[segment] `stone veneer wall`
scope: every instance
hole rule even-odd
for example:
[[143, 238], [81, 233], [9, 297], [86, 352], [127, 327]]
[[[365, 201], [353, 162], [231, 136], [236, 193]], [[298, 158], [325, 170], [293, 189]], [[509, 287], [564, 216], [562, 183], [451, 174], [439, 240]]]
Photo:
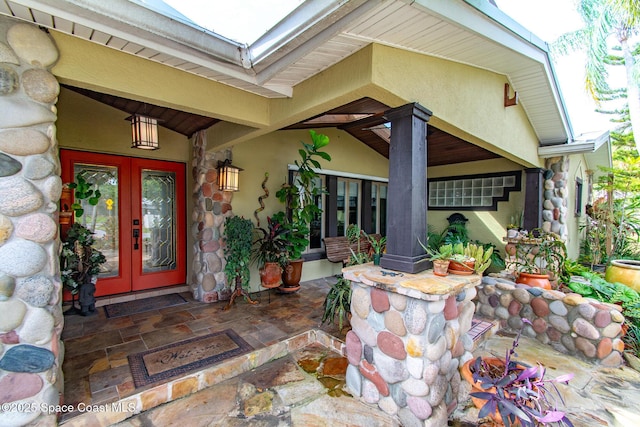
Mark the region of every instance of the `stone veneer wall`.
[[192, 220], [192, 234], [194, 238], [194, 255], [190, 285], [194, 298], [199, 301], [210, 303], [222, 300], [229, 300], [232, 291], [226, 286], [226, 279], [224, 269], [223, 235], [225, 218], [233, 215], [231, 203], [233, 193], [220, 191], [217, 182], [217, 163], [230, 157], [230, 152], [207, 153], [206, 148], [207, 143], [204, 132], [198, 132], [194, 137], [193, 146], [193, 166], [192, 171], [195, 184], [193, 192], [193, 198], [194, 206]]
[[[43, 425], [56, 425], [56, 413], [41, 412], [42, 405], [58, 405], [63, 387], [62, 363], [63, 350], [60, 338], [64, 322], [61, 303], [62, 289], [59, 268], [59, 254], [60, 244], [57, 221], [57, 204], [60, 198], [62, 186], [56, 136], [56, 104], [60, 86], [56, 79], [48, 70], [58, 59], [58, 51], [49, 35], [35, 26], [0, 17], [0, 401], [3, 405], [1, 417], [3, 425], [18, 426], [33, 422]], [[4, 403], [14, 403], [5, 410]]]
[[345, 346], [349, 364], [346, 375], [347, 386], [354, 395], [392, 415], [397, 415], [404, 426], [446, 426], [448, 416], [456, 407], [460, 383], [459, 366], [472, 357], [471, 352], [474, 343], [467, 333], [470, 329], [475, 308], [472, 300], [477, 293], [474, 287], [463, 289], [457, 296], [429, 295], [433, 300], [424, 300], [383, 290], [352, 281], [351, 330], [347, 333]]
[[567, 215], [568, 195], [569, 193], [567, 185], [568, 180], [569, 158], [565, 156], [546, 159], [546, 169], [543, 174], [544, 178], [543, 207], [542, 218], [543, 220], [542, 229], [548, 232], [553, 232], [557, 234], [565, 241], [568, 235], [568, 228], [566, 224]]
[[489, 277], [484, 277], [476, 298], [476, 313], [486, 318], [500, 320], [500, 327], [517, 332], [523, 325], [522, 318], [528, 319], [533, 325], [524, 325], [523, 334], [536, 339], [541, 343], [549, 345], [558, 351], [606, 366], [618, 366], [622, 364], [622, 352], [625, 346], [621, 339], [624, 319], [618, 306], [584, 298], [576, 293], [568, 294], [558, 291], [550, 291], [515, 283], [506, 279]]

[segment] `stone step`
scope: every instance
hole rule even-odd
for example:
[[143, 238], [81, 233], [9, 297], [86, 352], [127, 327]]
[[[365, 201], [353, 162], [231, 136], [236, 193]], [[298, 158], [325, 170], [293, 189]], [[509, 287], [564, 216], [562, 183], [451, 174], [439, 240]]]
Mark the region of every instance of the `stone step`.
[[473, 341], [473, 351], [484, 341], [488, 339], [492, 336], [497, 333], [500, 328], [498, 322], [494, 320], [486, 319], [474, 316], [472, 320], [472, 324], [471, 328], [467, 333]]

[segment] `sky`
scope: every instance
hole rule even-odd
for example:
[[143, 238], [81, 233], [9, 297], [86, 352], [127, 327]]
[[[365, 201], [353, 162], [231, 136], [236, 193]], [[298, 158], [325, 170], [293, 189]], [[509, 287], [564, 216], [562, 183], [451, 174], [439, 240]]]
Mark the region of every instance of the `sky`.
[[[235, 41], [249, 44], [257, 39], [291, 11], [301, 4], [304, 0], [163, 0], [168, 4], [201, 26]], [[544, 41], [551, 42], [563, 33], [575, 30], [582, 26], [581, 18], [575, 10], [575, 0], [494, 0], [500, 9]], [[614, 126], [609, 120], [609, 116], [594, 112], [596, 104], [586, 93], [584, 87], [584, 57], [579, 53], [557, 58], [554, 65], [562, 94], [573, 126], [575, 136], [590, 132], [609, 130]]]

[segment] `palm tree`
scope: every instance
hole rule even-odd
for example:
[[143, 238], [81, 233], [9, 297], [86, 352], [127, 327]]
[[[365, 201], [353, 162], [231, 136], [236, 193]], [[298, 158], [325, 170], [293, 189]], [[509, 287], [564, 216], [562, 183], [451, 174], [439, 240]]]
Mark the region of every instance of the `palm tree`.
[[[640, 5], [638, 0], [578, 0], [577, 9], [585, 24], [583, 28], [564, 34], [553, 44], [552, 49], [559, 54], [565, 54], [571, 51], [581, 50], [586, 53], [586, 69], [585, 80], [586, 90], [598, 104], [603, 100], [626, 96], [628, 105], [631, 126], [640, 136], [640, 88], [638, 84], [635, 55], [636, 51], [630, 40], [640, 28]], [[624, 65], [626, 73], [626, 87], [621, 90], [611, 89], [607, 81], [608, 74], [607, 65]], [[618, 44], [613, 48], [620, 51], [621, 56], [611, 55], [607, 42], [613, 39]], [[635, 142], [637, 152], [640, 153], [640, 137]]]

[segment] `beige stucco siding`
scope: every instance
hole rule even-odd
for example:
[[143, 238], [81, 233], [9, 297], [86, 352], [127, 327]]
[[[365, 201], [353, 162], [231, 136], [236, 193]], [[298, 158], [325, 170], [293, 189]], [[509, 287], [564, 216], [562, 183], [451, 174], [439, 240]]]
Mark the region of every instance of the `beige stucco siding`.
[[111, 94], [163, 106], [255, 127], [262, 127], [268, 124], [268, 102], [266, 98], [219, 83], [151, 61], [60, 33], [52, 31], [52, 35], [60, 51], [60, 59], [52, 71], [61, 82]]

